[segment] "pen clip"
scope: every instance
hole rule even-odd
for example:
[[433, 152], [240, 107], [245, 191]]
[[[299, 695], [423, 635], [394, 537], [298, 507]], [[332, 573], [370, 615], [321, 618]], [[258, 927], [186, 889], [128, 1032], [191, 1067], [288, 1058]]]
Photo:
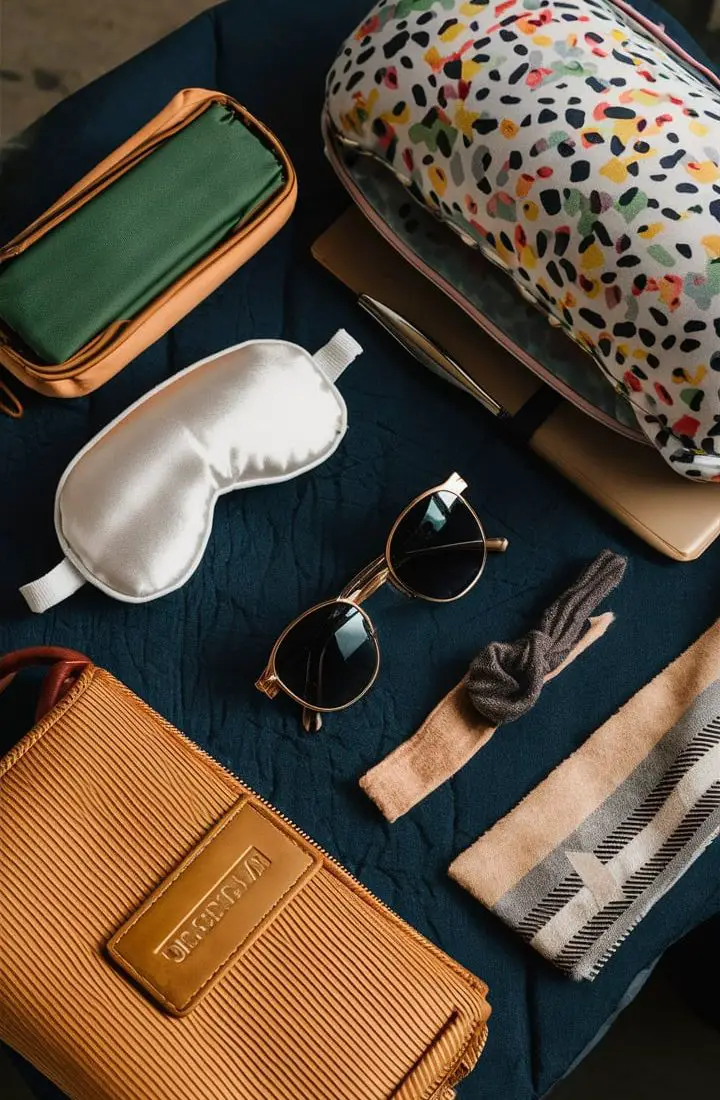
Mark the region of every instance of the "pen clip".
[[361, 294], [357, 303], [367, 312], [415, 358], [430, 370], [469, 393], [488, 411], [497, 419], [509, 419], [511, 414], [482, 387], [436, 342], [411, 322], [389, 307], [367, 294]]

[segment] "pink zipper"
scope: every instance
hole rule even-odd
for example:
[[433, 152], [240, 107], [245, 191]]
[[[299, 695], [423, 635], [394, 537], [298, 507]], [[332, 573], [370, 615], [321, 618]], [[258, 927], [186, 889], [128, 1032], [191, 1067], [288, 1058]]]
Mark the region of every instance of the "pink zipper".
[[[326, 153], [335, 171], [356, 205], [381, 235], [406, 261], [434, 284], [467, 313], [476, 324], [537, 376], [572, 404], [594, 419], [620, 434], [634, 441], [649, 445], [649, 440], [636, 429], [622, 424], [578, 395], [569, 385], [550, 372], [524, 349], [516, 343], [474, 306], [447, 280], [413, 252], [390, 228], [365, 197], [335, 150], [332, 126], [325, 110], [322, 121]], [[589, 358], [588, 368], [595, 369]]]
[[631, 18], [651, 34], [662, 44], [670, 48], [676, 55], [711, 81], [716, 87], [720, 87], [720, 77], [681, 47], [665, 30], [664, 26], [653, 22], [624, 0], [609, 0], [609, 2]]

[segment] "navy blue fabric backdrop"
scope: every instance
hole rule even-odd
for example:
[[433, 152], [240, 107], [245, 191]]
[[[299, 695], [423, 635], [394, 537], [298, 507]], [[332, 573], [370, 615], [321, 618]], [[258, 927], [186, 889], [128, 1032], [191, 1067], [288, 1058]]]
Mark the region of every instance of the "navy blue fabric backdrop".
[[[23, 421], [0, 420], [3, 501], [0, 513], [0, 650], [50, 641], [85, 650], [287, 813], [411, 923], [489, 982], [494, 1009], [490, 1045], [461, 1097], [529, 1100], [548, 1091], [618, 1007], [634, 979], [684, 932], [720, 907], [720, 844], [712, 847], [640, 925], [593, 985], [574, 985], [538, 957], [446, 877], [449, 861], [532, 788], [623, 702], [720, 614], [717, 579], [720, 545], [694, 564], [674, 565], [643, 545], [529, 454], [506, 443], [476, 405], [419, 368], [357, 309], [350, 295], [315, 265], [309, 254], [310, 241], [341, 211], [347, 199], [323, 159], [318, 123], [325, 75], [339, 43], [365, 12], [369, 0], [263, 0], [229, 0], [59, 106], [29, 134], [23, 148], [4, 159], [0, 190], [0, 239], [7, 239], [185, 86], [219, 87], [237, 97], [277, 132], [297, 165], [301, 197], [295, 218], [252, 262], [112, 382], [87, 399], [59, 403], [29, 395]], [[291, 483], [232, 495], [219, 501], [212, 540], [198, 572], [183, 590], [146, 606], [121, 605], [89, 587], [48, 615], [31, 617], [16, 589], [51, 566], [59, 556], [52, 523], [53, 492], [66, 463], [95, 432], [145, 390], [202, 357], [246, 338], [283, 336], [314, 350], [344, 325], [367, 349], [340, 382], [351, 415], [348, 438], [327, 465]], [[382, 673], [373, 692], [345, 715], [331, 717], [318, 737], [303, 735], [293, 705], [260, 697], [252, 685], [279, 630], [301, 609], [337, 591], [356, 569], [380, 551], [388, 525], [408, 499], [457, 468], [470, 482], [469, 496], [492, 533], [507, 535], [512, 544], [504, 558], [490, 561], [482, 584], [458, 604], [433, 608], [384, 591], [371, 602], [384, 653]], [[619, 619], [608, 636], [553, 684], [529, 716], [503, 731], [460, 775], [393, 827], [386, 824], [358, 788], [357, 777], [411, 733], [484, 642], [517, 636], [583, 564], [606, 545], [630, 556], [628, 578], [610, 602]], [[18, 687], [3, 702], [5, 742], [23, 731], [29, 694]], [[638, 7], [663, 20], [659, 8], [639, 0]]]

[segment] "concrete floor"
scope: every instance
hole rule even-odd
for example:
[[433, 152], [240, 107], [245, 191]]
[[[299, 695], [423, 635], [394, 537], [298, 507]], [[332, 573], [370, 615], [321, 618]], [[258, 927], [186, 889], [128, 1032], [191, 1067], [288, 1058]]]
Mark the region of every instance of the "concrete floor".
[[0, 139], [7, 140], [49, 109], [63, 97], [119, 64], [210, 6], [212, 0], [0, 0]]
[[[209, 6], [206, 0], [0, 0], [0, 141], [11, 138], [66, 95], [125, 60]], [[661, 974], [653, 977], [633, 1005], [623, 1014], [600, 1045], [554, 1094], [555, 1100], [654, 1100], [667, 1096], [681, 1096], [693, 1100], [720, 1095], [720, 1037], [683, 1005]], [[0, 1052], [0, 1095], [3, 1100], [34, 1100], [31, 1095]], [[686, 14], [695, 25], [704, 15], [691, 0], [666, 0], [680, 18]], [[703, 36], [703, 43], [716, 57], [720, 55], [717, 36]], [[481, 1086], [482, 1066], [477, 1079]]]

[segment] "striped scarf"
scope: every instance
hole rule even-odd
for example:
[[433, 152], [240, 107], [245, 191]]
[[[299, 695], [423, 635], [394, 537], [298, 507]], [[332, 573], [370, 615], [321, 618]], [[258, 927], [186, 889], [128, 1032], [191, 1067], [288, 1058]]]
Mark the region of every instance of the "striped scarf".
[[630, 700], [524, 800], [453, 862], [448, 873], [520, 934], [523, 939], [572, 978], [592, 980], [632, 930], [720, 832], [720, 621]]

